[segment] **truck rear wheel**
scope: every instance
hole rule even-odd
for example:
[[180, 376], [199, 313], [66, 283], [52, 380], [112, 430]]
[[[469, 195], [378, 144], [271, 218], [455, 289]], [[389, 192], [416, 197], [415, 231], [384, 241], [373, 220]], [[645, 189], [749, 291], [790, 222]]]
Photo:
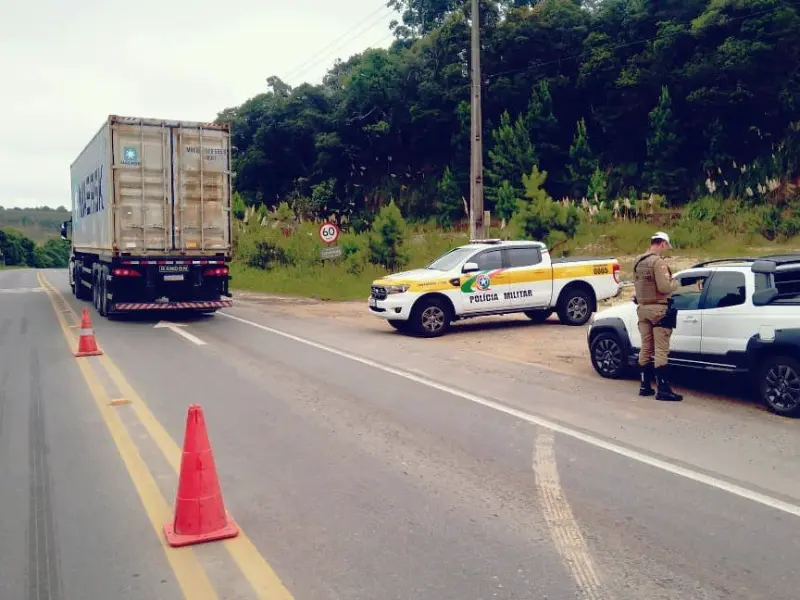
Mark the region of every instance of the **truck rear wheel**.
[[93, 274], [92, 297], [92, 301], [94, 306], [98, 313], [102, 315], [100, 302], [101, 300], [101, 282], [100, 271], [95, 270]]
[[74, 285], [74, 292], [77, 299], [82, 300], [88, 300], [92, 297], [83, 284], [83, 280], [82, 263], [76, 263], [73, 277]]
[[99, 312], [101, 316], [108, 317], [107, 279], [107, 270], [105, 267], [101, 267], [99, 274], [100, 281], [98, 285], [100, 297], [99, 300]]

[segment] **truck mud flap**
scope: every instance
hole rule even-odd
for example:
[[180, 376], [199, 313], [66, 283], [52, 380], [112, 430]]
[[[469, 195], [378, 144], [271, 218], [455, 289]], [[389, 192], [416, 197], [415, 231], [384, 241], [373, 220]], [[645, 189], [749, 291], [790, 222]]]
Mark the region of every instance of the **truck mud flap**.
[[219, 301], [199, 301], [158, 303], [114, 303], [112, 310], [116, 311], [157, 310], [175, 310], [198, 309], [211, 309], [232, 307], [234, 301], [230, 300], [221, 300]]

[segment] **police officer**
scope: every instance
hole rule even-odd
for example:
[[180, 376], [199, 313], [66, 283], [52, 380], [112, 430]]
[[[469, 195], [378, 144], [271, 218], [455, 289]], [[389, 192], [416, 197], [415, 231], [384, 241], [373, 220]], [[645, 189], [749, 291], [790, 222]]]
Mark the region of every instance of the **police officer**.
[[[667, 375], [668, 353], [673, 324], [668, 313], [670, 296], [677, 288], [677, 282], [672, 280], [671, 272], [662, 254], [671, 248], [669, 236], [663, 232], [657, 232], [652, 237], [649, 251], [638, 257], [634, 265], [634, 282], [637, 305], [638, 325], [641, 337], [641, 349], [639, 355], [639, 364], [641, 371], [641, 383], [639, 392], [640, 396], [650, 396], [655, 393], [657, 400], [670, 401], [681, 401], [682, 396], [672, 391]], [[657, 392], [653, 391], [652, 384], [654, 378], [657, 382]]]

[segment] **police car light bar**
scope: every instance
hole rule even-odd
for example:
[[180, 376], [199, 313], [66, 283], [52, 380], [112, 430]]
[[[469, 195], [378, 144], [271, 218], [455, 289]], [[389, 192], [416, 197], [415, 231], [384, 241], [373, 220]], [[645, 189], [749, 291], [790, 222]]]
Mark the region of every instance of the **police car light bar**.
[[492, 238], [490, 239], [474, 239], [470, 240], [470, 243], [495, 244], [503, 243], [501, 242], [504, 240], [497, 238]]

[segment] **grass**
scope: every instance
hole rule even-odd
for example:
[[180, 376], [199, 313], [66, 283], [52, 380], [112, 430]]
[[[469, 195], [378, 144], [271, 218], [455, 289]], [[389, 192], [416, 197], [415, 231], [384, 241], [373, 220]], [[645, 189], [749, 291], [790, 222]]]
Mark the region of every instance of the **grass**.
[[[241, 225], [236, 240], [238, 258], [231, 267], [233, 289], [336, 301], [365, 299], [368, 294], [370, 283], [389, 272], [385, 269], [363, 260], [365, 235], [343, 234], [338, 243], [346, 251], [343, 258], [323, 264], [318, 257], [322, 244], [316, 238], [318, 225], [312, 224], [301, 225], [291, 237], [283, 237], [278, 230], [252, 223]], [[800, 237], [784, 238], [779, 241], [768, 241], [752, 227], [734, 223], [690, 220], [685, 216], [671, 225], [658, 225], [637, 221], [613, 221], [601, 224], [584, 221], [575, 237], [564, 244], [553, 248], [554, 256], [616, 256], [621, 262], [623, 279], [630, 279], [634, 257], [646, 249], [647, 241], [654, 231], [661, 229], [668, 231], [673, 239], [673, 270], [680, 270], [702, 260], [724, 257], [749, 256], [800, 250]], [[437, 231], [424, 226], [409, 226], [406, 248], [409, 260], [404, 270], [422, 267], [450, 249], [468, 242], [467, 233]], [[246, 264], [260, 239], [279, 249], [277, 259], [272, 254], [268, 269], [255, 268]], [[489, 231], [489, 237], [508, 238], [510, 230]], [[733, 220], [735, 211], [726, 209], [725, 219]], [[750, 219], [753, 215], [745, 215], [742, 219]]]
[[341, 264], [318, 266], [293, 266], [264, 270], [251, 267], [235, 261], [231, 267], [232, 285], [234, 289], [336, 301], [366, 299], [369, 294], [369, 283], [385, 274], [386, 270], [372, 265], [359, 275], [352, 274]]

